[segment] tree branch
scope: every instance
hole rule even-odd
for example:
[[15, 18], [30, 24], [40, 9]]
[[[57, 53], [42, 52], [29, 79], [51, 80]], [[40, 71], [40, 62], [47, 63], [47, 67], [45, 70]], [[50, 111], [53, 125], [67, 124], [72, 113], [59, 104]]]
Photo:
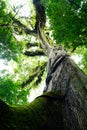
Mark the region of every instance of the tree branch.
[[0, 23], [0, 27], [7, 27], [11, 25], [8, 23], [3, 24], [5, 23], [1, 24]]
[[49, 55], [51, 48], [51, 47], [48, 40], [47, 40], [45, 35], [44, 35], [43, 31], [45, 24], [46, 20], [45, 9], [43, 5], [42, 5], [40, 0], [33, 0], [33, 3], [35, 7], [36, 11], [36, 21], [35, 28], [38, 38], [40, 39], [42, 48], [45, 50], [46, 55]]
[[45, 52], [44, 54], [43, 50], [35, 50], [37, 51], [32, 52], [34, 51], [26, 51], [23, 53], [27, 56], [45, 56]]
[[37, 47], [38, 45], [38, 43], [27, 43], [26, 46], [28, 50], [30, 47]]

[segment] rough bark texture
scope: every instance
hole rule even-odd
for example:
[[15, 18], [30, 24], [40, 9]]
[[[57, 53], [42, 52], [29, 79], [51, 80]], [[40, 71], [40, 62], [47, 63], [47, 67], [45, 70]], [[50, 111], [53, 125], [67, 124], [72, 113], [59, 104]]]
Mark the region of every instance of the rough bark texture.
[[12, 107], [8, 105], [7, 105], [2, 101], [0, 99], [0, 130], [87, 130], [87, 78], [84, 74], [71, 59], [67, 53], [63, 51], [59, 50], [56, 49], [58, 48], [53, 48], [53, 49], [49, 58], [48, 67], [48, 76], [47, 74], [45, 93], [42, 95], [38, 97], [31, 103], [24, 106], [18, 107]]
[[41, 46], [43, 49], [46, 55], [49, 55], [51, 48], [50, 44], [49, 43], [49, 42], [44, 34], [44, 28], [46, 20], [45, 9], [41, 1], [42, 0], [33, 0], [33, 3], [35, 7], [36, 11], [36, 19], [35, 28], [38, 39], [39, 38], [41, 45]]
[[61, 112], [63, 100], [57, 100], [57, 95], [56, 95], [53, 93], [46, 93], [46, 94], [37, 98], [31, 103], [24, 106], [18, 107], [11, 107], [5, 104], [4, 102], [0, 101], [0, 130], [64, 130], [63, 117], [62, 112]]
[[48, 73], [46, 81], [46, 87], [44, 91], [45, 92], [50, 91], [57, 92], [58, 90], [60, 97], [64, 98], [64, 100], [62, 108], [63, 116], [64, 126], [65, 130], [87, 130], [87, 76], [84, 75], [84, 74], [71, 59], [67, 53], [61, 50], [57, 50], [57, 48], [54, 48], [51, 53], [50, 57], [49, 58], [48, 69]]

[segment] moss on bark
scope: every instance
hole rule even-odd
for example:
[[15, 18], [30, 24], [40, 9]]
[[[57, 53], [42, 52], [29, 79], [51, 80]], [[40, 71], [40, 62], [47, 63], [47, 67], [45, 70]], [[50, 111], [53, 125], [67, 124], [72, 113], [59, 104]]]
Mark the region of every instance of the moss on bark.
[[[54, 130], [63, 129], [63, 122], [62, 109], [62, 105], [63, 99], [61, 102], [59, 99], [55, 101], [55, 98], [52, 97], [53, 95], [53, 92], [52, 94], [48, 93], [48, 97], [46, 93], [45, 96], [41, 96], [35, 99], [32, 103], [24, 105], [25, 106], [17, 107], [13, 107], [5, 105], [5, 107], [0, 108], [0, 130]], [[54, 96], [55, 97], [55, 93]], [[50, 96], [51, 94], [52, 96]]]

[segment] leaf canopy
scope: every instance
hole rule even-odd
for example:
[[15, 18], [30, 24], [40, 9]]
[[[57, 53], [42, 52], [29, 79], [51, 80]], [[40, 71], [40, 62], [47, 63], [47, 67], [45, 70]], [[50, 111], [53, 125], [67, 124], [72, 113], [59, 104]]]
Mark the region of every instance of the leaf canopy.
[[50, 20], [51, 27], [49, 28], [51, 28], [53, 32], [53, 36], [56, 41], [57, 45], [58, 44], [64, 45], [64, 47], [69, 48], [77, 48], [79, 46], [83, 46], [87, 47], [87, 21], [86, 23], [87, 19], [87, 1], [85, 0], [74, 0], [76, 1], [68, 0], [63, 0], [59, 1], [55, 0], [49, 0], [47, 4], [47, 14]]

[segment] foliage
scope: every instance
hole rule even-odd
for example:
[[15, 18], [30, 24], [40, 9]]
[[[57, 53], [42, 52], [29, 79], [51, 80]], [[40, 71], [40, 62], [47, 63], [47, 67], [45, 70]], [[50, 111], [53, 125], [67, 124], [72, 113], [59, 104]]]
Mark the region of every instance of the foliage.
[[67, 48], [75, 48], [79, 46], [85, 45], [87, 48], [87, 21], [86, 23], [87, 19], [87, 1], [83, 0], [78, 0], [74, 1], [70, 0], [63, 0], [59, 1], [55, 0], [49, 0], [47, 7], [47, 14], [50, 20], [51, 28], [53, 31], [53, 36], [56, 41], [57, 44], [61, 44], [65, 46]]
[[87, 47], [86, 49], [83, 45], [83, 47], [80, 47], [76, 49], [75, 53], [78, 55], [80, 54], [82, 58], [80, 62], [78, 64], [80, 67], [85, 73], [86, 75], [87, 73]]
[[29, 95], [29, 93], [28, 89], [22, 89], [19, 83], [17, 83], [11, 80], [11, 77], [10, 79], [7, 75], [7, 77], [0, 78], [0, 98], [4, 99], [3, 100], [11, 105], [19, 105], [23, 104], [27, 102], [27, 95]]
[[17, 56], [20, 55], [21, 51], [22, 53], [22, 44], [19, 43], [21, 42], [16, 41], [16, 39], [14, 37], [13, 32], [13, 28], [12, 23], [13, 25], [13, 19], [12, 21], [13, 16], [11, 12], [7, 12], [6, 10], [6, 6], [5, 2], [1, 0], [0, 3], [0, 58], [6, 59], [9, 60], [12, 58], [15, 60], [17, 60]]
[[77, 1], [69, 0], [64, 0], [58, 1], [60, 0], [51, 0], [45, 1], [47, 0], [41, 0], [44, 2], [42, 2], [46, 8], [46, 13], [49, 19], [50, 23], [50, 30], [52, 30], [52, 35], [54, 39], [55, 40], [57, 45], [61, 45], [65, 48], [68, 48], [68, 51], [73, 52], [74, 52], [73, 54], [77, 53], [77, 55], [82, 55], [82, 60], [78, 63], [83, 71], [87, 74], [87, 58], [86, 54], [87, 42], [87, 9], [87, 1], [85, 0], [75, 0]]

